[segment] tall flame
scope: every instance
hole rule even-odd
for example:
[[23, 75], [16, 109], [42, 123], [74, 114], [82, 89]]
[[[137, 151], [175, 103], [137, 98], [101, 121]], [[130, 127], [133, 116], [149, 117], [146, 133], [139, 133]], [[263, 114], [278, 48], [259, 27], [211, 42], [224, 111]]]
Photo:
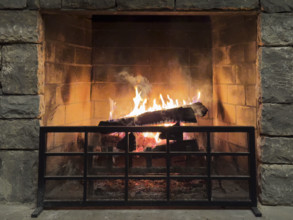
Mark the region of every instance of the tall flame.
[[109, 97], [110, 107], [109, 118], [110, 120], [113, 119], [113, 114], [116, 106], [116, 102], [110, 98]]
[[148, 112], [166, 109], [169, 109], [179, 107], [182, 105], [193, 104], [191, 103], [198, 102], [200, 99], [200, 93], [199, 91], [197, 97], [193, 98], [193, 102], [187, 102], [184, 100], [181, 101], [183, 102], [179, 102], [177, 98], [175, 101], [170, 97], [168, 93], [167, 96], [167, 100], [165, 100], [161, 93], [160, 95], [159, 95], [161, 103], [162, 104], [157, 104], [157, 103], [156, 99], [153, 99], [152, 106], [146, 108], [147, 101], [149, 101], [145, 98], [144, 100], [141, 96], [141, 92], [137, 90], [139, 89], [135, 86], [135, 97], [133, 98], [134, 106], [133, 110], [128, 114], [127, 113], [126, 117], [130, 117], [139, 115], [143, 113]]
[[[141, 95], [141, 91], [138, 90], [138, 87], [135, 87], [135, 97], [133, 98], [134, 106], [133, 110], [128, 114], [124, 117], [131, 117], [139, 115], [143, 113], [148, 112], [174, 108], [201, 101], [200, 100], [200, 92], [198, 92], [197, 96], [193, 97], [191, 102], [187, 102], [186, 100], [179, 101], [178, 99], [175, 100], [170, 97], [170, 95], [167, 95], [167, 99], [164, 99], [163, 95], [161, 93], [159, 96], [160, 100], [160, 104], [158, 104], [156, 99], [152, 99], [152, 104], [151, 106], [147, 108], [147, 104], [148, 100], [145, 98], [143, 99]], [[137, 146], [135, 151], [143, 151], [145, 146], [149, 146], [154, 147], [159, 144], [166, 144], [166, 140], [163, 140], [159, 138], [159, 132], [143, 132], [145, 133], [140, 133], [136, 134], [137, 138]], [[110, 101], [110, 119], [112, 119], [116, 103], [111, 99], [109, 99]], [[163, 126], [171, 126], [175, 124], [176, 123], [164, 123], [159, 125]]]

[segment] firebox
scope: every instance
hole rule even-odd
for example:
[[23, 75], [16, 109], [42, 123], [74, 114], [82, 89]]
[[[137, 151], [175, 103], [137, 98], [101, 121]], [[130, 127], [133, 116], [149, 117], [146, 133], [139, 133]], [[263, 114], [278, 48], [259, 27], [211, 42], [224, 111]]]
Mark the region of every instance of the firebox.
[[45, 111], [40, 138], [39, 192], [38, 203], [39, 207], [99, 205], [97, 206], [196, 206], [200, 205], [227, 206], [252, 206], [255, 214], [260, 215], [256, 207], [255, 135], [256, 119], [256, 45], [257, 38], [256, 15], [242, 13], [235, 15], [198, 15], [178, 16], [158, 15], [154, 16], [142, 15], [101, 15], [89, 16], [50, 13], [43, 15], [45, 26]]

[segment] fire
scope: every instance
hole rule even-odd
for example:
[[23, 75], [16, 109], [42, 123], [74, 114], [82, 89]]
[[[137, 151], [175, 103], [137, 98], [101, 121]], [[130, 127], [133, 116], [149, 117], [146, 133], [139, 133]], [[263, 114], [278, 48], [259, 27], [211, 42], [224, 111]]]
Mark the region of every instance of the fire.
[[[159, 95], [160, 100], [160, 104], [158, 104], [156, 99], [151, 100], [152, 105], [147, 108], [148, 99], [142, 97], [140, 92], [136, 86], [135, 88], [135, 96], [133, 99], [134, 107], [132, 111], [124, 117], [131, 117], [139, 115], [143, 113], [174, 108], [201, 101], [200, 100], [200, 92], [198, 92], [197, 96], [193, 97], [192, 101], [188, 102], [185, 100], [180, 101], [177, 99], [172, 99], [169, 94], [165, 100], [162, 94]], [[135, 151], [143, 151], [146, 146], [154, 148], [156, 145], [166, 144], [166, 140], [159, 139], [160, 132], [145, 132], [143, 133], [136, 133], [136, 142], [137, 146]], [[108, 99], [110, 100], [110, 120], [112, 118], [116, 103], [112, 99]], [[169, 123], [157, 124], [160, 126], [174, 126], [175, 122], [173, 123]]]
[[115, 109], [116, 105], [116, 102], [110, 98], [109, 97], [110, 107], [109, 118], [110, 120], [113, 119], [113, 113]]
[[182, 102], [179, 102], [178, 99], [174, 100], [167, 94], [167, 100], [165, 100], [161, 93], [160, 95], [159, 95], [161, 103], [162, 104], [157, 104], [157, 103], [156, 99], [153, 99], [152, 104], [153, 105], [147, 108], [146, 106], [148, 101], [145, 97], [144, 100], [141, 96], [141, 92], [139, 92], [137, 87], [135, 87], [135, 97], [133, 98], [134, 106], [133, 110], [128, 114], [124, 117], [131, 117], [139, 115], [146, 112], [168, 109], [179, 107], [183, 105], [191, 104], [200, 100], [200, 93], [199, 91], [197, 97], [194, 97], [192, 102], [187, 103], [184, 99]]

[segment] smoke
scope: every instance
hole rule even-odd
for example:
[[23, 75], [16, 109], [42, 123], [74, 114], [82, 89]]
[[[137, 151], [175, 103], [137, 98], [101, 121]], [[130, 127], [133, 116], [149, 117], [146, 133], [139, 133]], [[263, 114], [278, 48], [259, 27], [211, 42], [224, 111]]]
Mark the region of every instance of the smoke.
[[142, 99], [143, 98], [147, 97], [147, 96], [150, 92], [152, 87], [148, 79], [140, 75], [136, 76], [134, 76], [130, 74], [126, 71], [124, 70], [118, 74], [119, 78], [123, 79], [122, 80], [127, 82], [134, 87], [137, 87], [139, 92], [141, 92]]

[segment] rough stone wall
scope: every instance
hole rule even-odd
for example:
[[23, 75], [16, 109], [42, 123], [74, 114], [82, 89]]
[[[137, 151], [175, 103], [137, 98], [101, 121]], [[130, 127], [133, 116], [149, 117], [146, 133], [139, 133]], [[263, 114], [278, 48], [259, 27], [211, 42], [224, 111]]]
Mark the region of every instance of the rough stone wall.
[[[0, 10], [0, 46], [1, 50], [0, 93], [0, 193], [0, 201], [13, 202], [35, 202], [37, 185], [38, 147], [39, 120], [42, 116], [43, 112], [43, 59], [41, 18], [37, 11], [27, 11], [14, 10], [8, 11]], [[6, 8], [13, 9], [26, 7], [26, 1], [1, 1], [0, 6], [1, 9]]]
[[[292, 205], [293, 191], [292, 179], [293, 161], [290, 155], [293, 144], [292, 138], [293, 134], [292, 89], [292, 50], [293, 8], [292, 1], [280, 0], [251, 0], [247, 1], [239, 0], [212, 1], [200, 0], [182, 0], [178, 1], [164, 0], [153, 1], [135, 0], [130, 1], [118, 0], [105, 0], [101, 1], [91, 0], [1, 0], [0, 5], [0, 55], [1, 59], [0, 86], [0, 185], [0, 200], [12, 202], [33, 202], [36, 196], [37, 160], [37, 145], [34, 140], [38, 139], [39, 119], [42, 115], [42, 85], [44, 81], [42, 73], [42, 30], [40, 25], [41, 20], [37, 9], [48, 9], [67, 10], [86, 9], [115, 11], [132, 10], [151, 11], [155, 10], [166, 11], [200, 11], [217, 9], [222, 11], [255, 10], [260, 11], [260, 22], [259, 33], [261, 37], [259, 44], [260, 95], [259, 122], [261, 137], [258, 145], [261, 153], [260, 178], [261, 199], [264, 204], [279, 204]], [[15, 51], [23, 51], [24, 56], [12, 58]], [[36, 65], [29, 65], [35, 61]], [[281, 80], [280, 84], [275, 80]], [[26, 83], [31, 86], [22, 85]]]
[[261, 0], [262, 12], [259, 17], [259, 31], [260, 35], [258, 52], [259, 60], [258, 69], [260, 73], [260, 90], [259, 126], [261, 136], [258, 141], [259, 153], [261, 163], [260, 168], [260, 186], [261, 192], [260, 197], [263, 204], [276, 205], [293, 205], [293, 160], [292, 156], [293, 146], [293, 85], [293, 47], [293, 1]]

